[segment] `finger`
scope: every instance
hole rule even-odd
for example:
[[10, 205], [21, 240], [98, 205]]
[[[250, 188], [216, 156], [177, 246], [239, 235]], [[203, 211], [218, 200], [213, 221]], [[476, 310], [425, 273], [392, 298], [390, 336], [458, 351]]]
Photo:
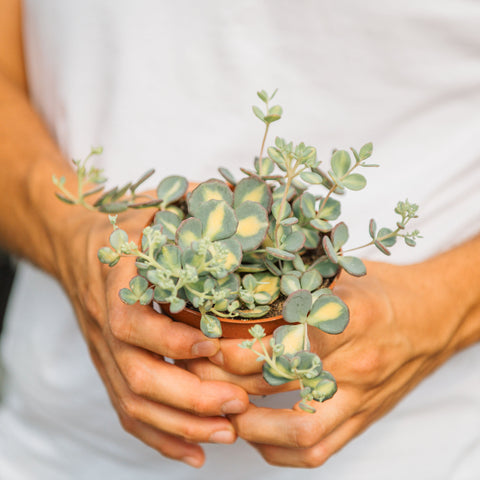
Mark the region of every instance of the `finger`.
[[310, 448], [346, 421], [359, 410], [361, 401], [358, 394], [353, 390], [339, 388], [335, 396], [324, 403], [313, 403], [317, 411], [313, 414], [304, 412], [299, 409], [294, 410], [261, 408], [251, 405], [245, 413], [229, 417], [233, 424], [239, 436], [250, 442], [296, 448]]
[[221, 381], [203, 381], [193, 374], [167, 362], [139, 348], [117, 342], [113, 347], [115, 361], [130, 390], [135, 394], [141, 397], [199, 415], [211, 416], [244, 412], [248, 405], [248, 395], [242, 388]]
[[[108, 376], [108, 380], [114, 394], [113, 401], [117, 411], [123, 418], [136, 420], [152, 426], [161, 431], [173, 434], [191, 442], [233, 443], [236, 439], [236, 434], [230, 422], [225, 417], [201, 417], [164, 405], [146, 399], [137, 395], [130, 391], [114, 362], [110, 361], [106, 358], [102, 358], [104, 368]], [[109, 353], [104, 349], [100, 349], [104, 355]]]
[[[220, 344], [220, 351], [215, 355], [209, 358], [211, 361], [225, 370], [236, 375], [248, 375], [258, 373], [262, 371], [262, 363], [257, 361], [258, 355], [257, 355], [249, 349], [241, 348], [239, 346], [242, 340], [236, 339], [221, 339]], [[268, 336], [261, 340], [271, 355], [271, 348], [269, 344], [271, 336]], [[260, 351], [261, 348], [257, 342], [254, 348]]]
[[267, 462], [273, 465], [282, 466], [308, 468], [314, 468], [323, 465], [328, 459], [365, 428], [366, 424], [362, 417], [359, 415], [351, 418], [336, 429], [329, 435], [310, 448], [299, 449], [282, 447], [270, 445], [252, 444], [260, 453]]
[[298, 390], [299, 386], [298, 382], [289, 382], [277, 387], [271, 386], [266, 382], [261, 374], [245, 375], [234, 375], [213, 364], [207, 359], [197, 359], [181, 361], [191, 373], [193, 373], [203, 380], [212, 380], [232, 383], [241, 387], [248, 393], [254, 395], [267, 395], [294, 390]]
[[125, 430], [166, 457], [181, 461], [187, 464], [198, 468], [202, 466], [205, 460], [205, 455], [203, 449], [199, 446], [160, 431], [159, 430], [127, 416], [118, 406], [118, 398], [103, 362], [95, 349], [91, 346], [90, 353], [93, 361], [102, 379], [108, 394], [117, 412], [120, 422]]

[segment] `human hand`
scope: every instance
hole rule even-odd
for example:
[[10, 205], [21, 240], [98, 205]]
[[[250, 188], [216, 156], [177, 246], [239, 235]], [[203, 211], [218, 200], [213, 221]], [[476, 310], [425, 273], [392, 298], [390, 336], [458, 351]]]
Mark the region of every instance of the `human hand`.
[[[169, 317], [154, 312], [151, 306], [128, 306], [119, 301], [118, 292], [136, 273], [133, 259], [124, 259], [114, 270], [100, 264], [96, 254], [98, 248], [107, 244], [111, 228], [105, 216], [81, 211], [73, 222], [77, 235], [69, 235], [68, 258], [63, 258], [59, 268], [61, 280], [74, 306], [77, 317], [95, 365], [103, 381], [124, 429], [168, 457], [199, 467], [204, 463], [204, 452], [196, 442], [232, 443], [237, 439], [232, 423], [222, 415], [243, 412], [248, 406], [248, 397], [244, 390], [237, 386], [217, 381], [202, 381], [198, 376], [164, 360], [164, 356], [176, 359], [207, 357], [219, 352], [219, 340], [206, 338], [199, 330], [173, 321]], [[136, 211], [134, 215], [126, 212], [118, 221], [132, 238], [139, 238], [141, 227], [152, 214]]]
[[[313, 328], [309, 332], [313, 350], [322, 358], [325, 369], [333, 374], [338, 384], [338, 391], [332, 399], [322, 404], [314, 403], [317, 412], [313, 414], [302, 412], [297, 405], [292, 410], [261, 408], [250, 405], [247, 412], [230, 417], [239, 435], [253, 444], [269, 463], [282, 466], [315, 467], [325, 462], [329, 457], [381, 416], [388, 412], [400, 399], [428, 374], [447, 359], [454, 351], [449, 344], [454, 328], [440, 296], [441, 289], [434, 288], [431, 272], [423, 265], [400, 267], [377, 263], [367, 263], [368, 275], [360, 279], [344, 275], [334, 292], [346, 302], [350, 310], [350, 323], [342, 334], [334, 336], [325, 334]], [[238, 341], [222, 340], [221, 352], [209, 360], [189, 360], [189, 370], [205, 379], [230, 381], [242, 386], [251, 394], [269, 394], [279, 390], [268, 386], [259, 373], [261, 366], [251, 352], [238, 348]]]

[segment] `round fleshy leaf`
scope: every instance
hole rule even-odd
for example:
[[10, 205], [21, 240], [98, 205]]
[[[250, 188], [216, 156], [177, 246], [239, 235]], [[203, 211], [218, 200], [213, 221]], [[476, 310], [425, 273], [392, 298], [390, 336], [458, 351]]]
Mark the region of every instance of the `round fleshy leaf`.
[[303, 232], [306, 238], [304, 248], [309, 249], [316, 249], [318, 246], [320, 242], [320, 236], [318, 232], [318, 231], [312, 229], [306, 228], [302, 228], [302, 232]]
[[148, 286], [148, 281], [144, 278], [141, 276], [137, 275], [130, 280], [129, 284], [130, 288], [135, 295], [139, 298], [140, 298], [143, 293], [147, 290]]
[[245, 275], [242, 279], [242, 284], [245, 289], [251, 291], [253, 291], [256, 286], [257, 286], [257, 282], [255, 278], [252, 274], [247, 274], [249, 275]]
[[268, 211], [270, 210], [272, 202], [272, 195], [268, 186], [263, 180], [255, 177], [250, 177], [242, 179], [235, 188], [233, 204], [236, 209], [245, 202], [249, 201], [258, 203], [264, 207]]
[[278, 200], [273, 203], [272, 208], [272, 214], [276, 220], [281, 220], [285, 219], [290, 216], [291, 212], [291, 207], [289, 203], [285, 202], [283, 205], [283, 212], [280, 212], [280, 208], [282, 203], [281, 200]]
[[323, 179], [320, 175], [314, 172], [302, 172], [300, 175], [301, 179], [306, 182], [310, 184], [322, 184]]
[[370, 157], [372, 153], [373, 149], [373, 144], [370, 142], [361, 147], [359, 154], [360, 159], [363, 160], [364, 160]]
[[262, 369], [262, 373], [263, 377], [268, 384], [273, 386], [277, 386], [281, 385], [290, 381], [294, 378], [290, 371], [290, 364], [285, 357], [281, 356], [276, 359], [276, 369], [274, 370], [271, 366], [264, 362]]
[[238, 225], [238, 221], [232, 208], [223, 200], [209, 200], [201, 204], [196, 211], [196, 217], [201, 221], [203, 228], [203, 237], [212, 241], [225, 239], [230, 237], [235, 234]]
[[296, 325], [285, 325], [276, 329], [273, 335], [276, 344], [282, 344], [284, 347], [284, 354], [291, 354], [293, 355], [300, 351], [309, 349], [310, 345], [307, 336], [305, 339], [305, 326], [301, 323]]
[[286, 237], [286, 238], [282, 245], [282, 249], [291, 252], [297, 252], [302, 249], [305, 243], [306, 239], [304, 233], [300, 230], [296, 230]]
[[191, 217], [180, 223], [176, 232], [176, 242], [183, 250], [191, 248], [192, 242], [199, 241], [202, 237], [202, 229], [203, 231], [202, 223], [197, 218]]
[[151, 302], [153, 298], [153, 294], [154, 294], [152, 289], [149, 289], [145, 291], [143, 295], [141, 295], [139, 299], [139, 303], [142, 305], [149, 305]]
[[331, 235], [332, 239], [332, 243], [335, 251], [338, 252], [341, 247], [348, 241], [349, 235], [348, 228], [344, 222], [339, 222], [334, 228]]
[[372, 239], [375, 239], [376, 237], [376, 230], [377, 228], [376, 223], [374, 219], [371, 219], [369, 223], [369, 234]]
[[[325, 220], [336, 220], [340, 216], [341, 212], [341, 205], [339, 201], [330, 197], [326, 201], [325, 205], [318, 214], [318, 217]], [[323, 202], [323, 198], [320, 198], [319, 202], [321, 206]]]
[[256, 273], [253, 275], [257, 283], [256, 287], [254, 289], [254, 294], [262, 292], [268, 293], [271, 298], [271, 302], [275, 301], [278, 297], [280, 293], [280, 278], [264, 271], [263, 273]]
[[356, 257], [350, 256], [338, 256], [338, 262], [341, 267], [350, 274], [357, 277], [362, 276], [366, 274], [366, 268], [362, 260]]
[[122, 301], [126, 304], [131, 305], [135, 304], [138, 300], [137, 296], [130, 290], [126, 288], [122, 288], [119, 292], [119, 296]]
[[216, 179], [212, 179], [198, 185], [191, 193], [188, 199], [188, 209], [192, 216], [198, 217], [197, 212], [202, 204], [210, 200], [222, 200], [230, 206], [233, 204], [233, 194], [230, 188], [225, 182]]
[[294, 217], [284, 218], [280, 223], [284, 226], [292, 226], [298, 224], [299, 221], [298, 218]]
[[310, 292], [306, 290], [299, 290], [289, 295], [287, 299], [285, 300], [282, 314], [285, 320], [290, 323], [303, 323], [306, 319], [309, 311], [312, 305], [312, 297]]
[[315, 269], [311, 269], [302, 274], [300, 281], [301, 288], [312, 292], [318, 288], [322, 283], [323, 279], [319, 272]]
[[217, 280], [219, 288], [228, 290], [231, 292], [227, 298], [230, 302], [238, 297], [237, 292], [240, 286], [240, 279], [239, 275], [235, 274], [230, 274], [225, 277]]
[[264, 262], [265, 266], [268, 270], [268, 271], [274, 275], [279, 276], [283, 275], [282, 274], [281, 270], [271, 261], [269, 259], [265, 259]]
[[221, 167], [218, 170], [219, 172], [229, 184], [235, 186], [237, 182], [236, 181], [232, 173], [227, 168]]
[[217, 338], [221, 337], [222, 333], [222, 329], [220, 321], [216, 317], [212, 315], [205, 314], [201, 316], [200, 329], [204, 335], [210, 338]]
[[[285, 190], [285, 186], [283, 185], [274, 190], [272, 195], [274, 203], [276, 201], [280, 201], [282, 198]], [[296, 189], [292, 186], [290, 186], [290, 187], [287, 194], [287, 200], [289, 201], [294, 197], [296, 193]]]
[[268, 155], [273, 161], [281, 170], [286, 171], [285, 160], [282, 154], [278, 148], [274, 147], [270, 147], [266, 150]]
[[272, 174], [274, 170], [274, 164], [272, 160], [268, 157], [264, 157], [260, 163], [260, 161], [259, 157], [255, 158], [255, 168], [257, 172], [260, 176], [268, 176]]
[[337, 273], [339, 268], [337, 264], [333, 263], [325, 256], [317, 260], [311, 267], [314, 268], [325, 278], [329, 278], [334, 277]]
[[[237, 269], [241, 263], [242, 259], [242, 249], [240, 244], [238, 240], [234, 238], [230, 238], [217, 242], [227, 251], [227, 256], [223, 265], [227, 273], [229, 273]], [[224, 274], [220, 276], [223, 278]]]
[[334, 295], [323, 295], [316, 300], [307, 318], [308, 324], [317, 328], [327, 333], [336, 334], [342, 333], [349, 321], [349, 312], [347, 307], [343, 301]]
[[103, 247], [98, 250], [97, 255], [98, 258], [101, 263], [106, 264], [110, 266], [114, 266], [118, 261], [120, 258], [119, 254], [111, 249], [110, 247]]
[[287, 296], [291, 294], [296, 291], [301, 290], [302, 287], [301, 287], [299, 279], [296, 276], [287, 274], [288, 275], [282, 275], [280, 283], [280, 288], [282, 293]]
[[314, 195], [306, 192], [301, 195], [300, 200], [300, 208], [302, 213], [305, 218], [310, 219], [314, 218], [316, 214], [315, 209], [315, 203], [316, 201]]
[[261, 292], [257, 293], [254, 293], [253, 298], [254, 296], [255, 303], [258, 305], [265, 305], [270, 304], [272, 303], [272, 299], [270, 295], [266, 292]]
[[331, 156], [331, 166], [334, 173], [336, 177], [341, 177], [345, 175], [348, 171], [350, 167], [351, 163], [351, 159], [349, 153], [344, 150], [338, 150]]
[[338, 263], [337, 256], [335, 249], [329, 237], [325, 236], [324, 236], [322, 240], [322, 245], [327, 256], [329, 260], [333, 263]]
[[313, 228], [323, 233], [327, 233], [331, 231], [332, 229], [332, 225], [328, 222], [317, 218], [313, 218], [309, 223]]
[[170, 211], [161, 211], [155, 214], [154, 223], [163, 227], [162, 233], [166, 235], [169, 240], [174, 240], [176, 233], [177, 229], [181, 222], [181, 219], [177, 215]]
[[391, 229], [387, 228], [381, 228], [378, 232], [377, 237], [378, 241], [379, 241], [386, 247], [392, 247], [396, 242], [396, 237], [394, 236], [381, 240], [382, 238], [383, 237], [393, 233]]
[[185, 177], [179, 176], [170, 176], [163, 179], [159, 184], [157, 188], [157, 197], [165, 204], [169, 204], [174, 202], [178, 200], [184, 196], [187, 190], [188, 186], [188, 182]]
[[304, 385], [310, 387], [312, 391], [313, 398], [317, 401], [321, 402], [325, 401], [329, 399], [336, 393], [337, 389], [337, 385], [335, 380], [333, 376], [328, 372], [324, 370], [321, 374], [316, 377], [312, 379], [305, 379]]
[[256, 249], [264, 240], [269, 226], [268, 215], [267, 211], [261, 204], [251, 201], [247, 201], [237, 207], [235, 211], [238, 220], [238, 224], [235, 237], [241, 244], [243, 251], [248, 251]]
[[381, 242], [377, 241], [375, 241], [374, 244], [382, 253], [388, 256], [392, 254], [391, 253]]
[[245, 310], [238, 310], [239, 316], [242, 318], [259, 318], [264, 316], [269, 312], [270, 308], [268, 305], [259, 305], [261, 306], [257, 306], [253, 309]]
[[120, 251], [121, 247], [126, 243], [128, 242], [128, 237], [127, 233], [123, 230], [119, 228], [116, 228], [111, 234], [109, 238], [110, 243], [113, 248], [118, 251]]
[[271, 247], [266, 247], [266, 252], [270, 255], [278, 259], [283, 260], [287, 260], [292, 261], [295, 257], [295, 255], [291, 253], [284, 250]]
[[156, 257], [156, 261], [166, 269], [172, 272], [177, 271], [181, 266], [181, 251], [179, 247], [172, 245], [166, 245], [161, 248], [159, 253]]
[[186, 303], [184, 299], [175, 297], [170, 301], [169, 308], [171, 313], [178, 313], [183, 310], [186, 306]]
[[367, 182], [365, 177], [362, 175], [357, 173], [353, 173], [344, 178], [342, 182], [345, 187], [351, 190], [356, 191], [362, 190], [366, 186]]

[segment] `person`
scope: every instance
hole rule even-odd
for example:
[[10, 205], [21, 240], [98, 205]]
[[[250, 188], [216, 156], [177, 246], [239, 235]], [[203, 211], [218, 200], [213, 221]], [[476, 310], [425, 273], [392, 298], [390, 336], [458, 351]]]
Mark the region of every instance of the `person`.
[[[0, 236], [2, 246], [22, 258], [0, 348], [6, 374], [0, 411], [0, 476], [8, 480], [202, 478], [290, 478], [294, 467], [322, 467], [300, 473], [305, 478], [373, 479], [378, 478], [475, 479], [480, 466], [479, 418], [480, 384], [475, 366], [480, 363], [480, 280], [478, 108], [478, 6], [467, 1], [413, 2], [295, 2], [175, 2], [86, 0], [82, 2], [24, 1], [21, 21], [18, 1], [0, 1], [0, 159]], [[111, 270], [97, 263], [96, 250], [105, 244], [111, 227], [102, 215], [62, 204], [53, 196], [52, 174], [65, 176], [69, 186], [75, 181], [67, 159], [80, 157], [93, 145], [104, 145], [100, 163], [114, 182], [121, 183], [139, 175], [142, 167], [156, 166], [161, 176], [182, 172], [195, 181], [210, 177], [219, 163], [228, 167], [245, 164], [259, 135], [258, 123], [245, 106], [251, 104], [253, 91], [278, 85], [286, 113], [276, 133], [317, 145], [320, 158], [327, 158], [330, 149], [373, 140], [380, 168], [369, 173], [367, 191], [344, 198], [343, 207], [354, 241], [364, 237], [369, 217], [388, 223], [396, 200], [407, 196], [422, 206], [418, 226], [424, 237], [416, 251], [400, 247], [390, 263], [382, 263], [373, 251], [367, 254], [368, 275], [361, 279], [341, 278], [336, 291], [351, 308], [351, 323], [340, 337], [314, 337], [315, 348], [337, 380], [340, 390], [313, 415], [275, 406], [294, 401], [289, 393], [273, 395], [258, 375], [258, 364], [232, 340], [208, 340], [198, 331], [141, 306], [127, 307], [116, 296], [135, 271], [131, 261]], [[118, 220], [134, 239], [151, 213], [141, 211], [122, 215]], [[271, 394], [251, 405], [248, 395]], [[25, 68], [20, 41], [20, 20], [23, 24]]]

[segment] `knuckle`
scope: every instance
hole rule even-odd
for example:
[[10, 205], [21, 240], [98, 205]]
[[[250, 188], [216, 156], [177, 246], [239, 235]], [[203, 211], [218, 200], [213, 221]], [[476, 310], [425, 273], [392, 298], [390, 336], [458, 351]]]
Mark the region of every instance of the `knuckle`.
[[353, 370], [361, 382], [374, 383], [378, 380], [379, 376], [383, 369], [383, 357], [380, 350], [377, 348], [373, 347], [363, 351], [357, 355], [355, 360], [352, 365]]
[[302, 419], [303, 421], [298, 421], [292, 430], [295, 447], [307, 449], [312, 447], [316, 445], [319, 441], [321, 437], [322, 433], [321, 427], [318, 423], [314, 423], [306, 422]]
[[307, 449], [303, 454], [303, 467], [308, 468], [315, 468], [323, 465], [328, 458], [328, 455], [325, 448], [321, 445], [318, 445], [313, 448]]
[[131, 325], [127, 318], [123, 315], [113, 315], [109, 317], [109, 327], [112, 334], [116, 339], [121, 341], [128, 342], [131, 335]]
[[142, 364], [138, 364], [134, 362], [130, 362], [122, 368], [123, 375], [131, 392], [135, 394], [140, 396], [144, 396], [147, 390], [149, 383], [148, 373]]
[[192, 442], [201, 441], [205, 438], [201, 438], [197, 429], [196, 426], [190, 423], [184, 423], [181, 427], [179, 432], [178, 432], [181, 438], [188, 441]]
[[135, 399], [131, 396], [126, 396], [119, 398], [120, 412], [120, 420], [122, 425], [125, 430], [129, 432], [134, 427], [138, 413], [138, 404]]

